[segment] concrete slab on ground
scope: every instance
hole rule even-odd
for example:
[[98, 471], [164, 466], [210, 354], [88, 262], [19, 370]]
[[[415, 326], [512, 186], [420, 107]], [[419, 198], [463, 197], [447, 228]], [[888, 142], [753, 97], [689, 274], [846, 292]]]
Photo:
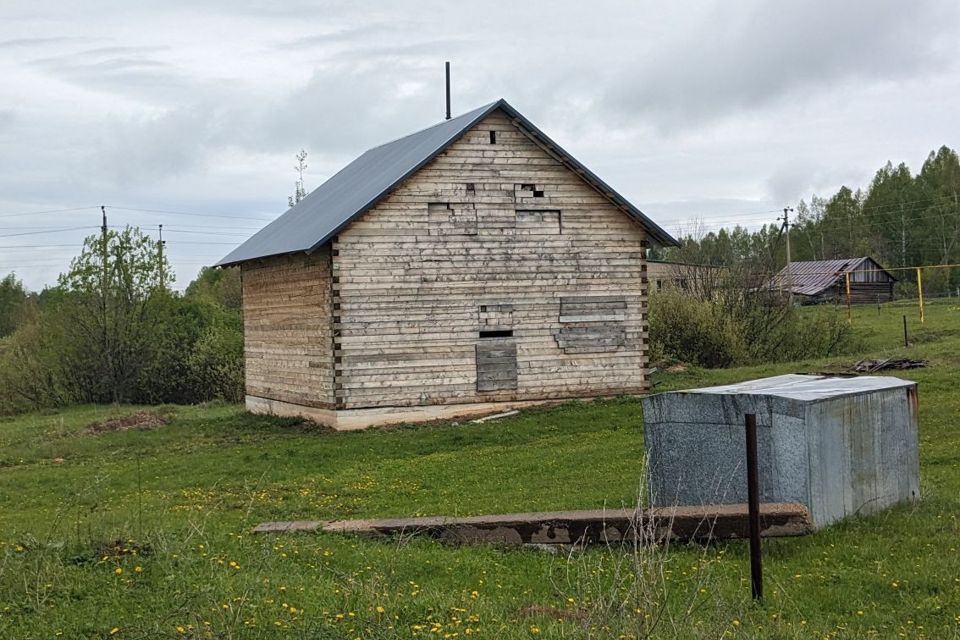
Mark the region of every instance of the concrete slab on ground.
[[[703, 507], [673, 507], [644, 510], [622, 509], [542, 512], [506, 514], [452, 518], [443, 516], [408, 518], [329, 521], [264, 522], [253, 529], [253, 533], [280, 533], [294, 531], [320, 531], [373, 537], [394, 536], [420, 536], [461, 544], [484, 543], [509, 544], [598, 544], [642, 539], [649, 540], [699, 540], [744, 538], [748, 536], [747, 507], [744, 503]], [[809, 513], [803, 505], [794, 503], [767, 503], [761, 505], [761, 534], [767, 537], [800, 536], [813, 531]]]

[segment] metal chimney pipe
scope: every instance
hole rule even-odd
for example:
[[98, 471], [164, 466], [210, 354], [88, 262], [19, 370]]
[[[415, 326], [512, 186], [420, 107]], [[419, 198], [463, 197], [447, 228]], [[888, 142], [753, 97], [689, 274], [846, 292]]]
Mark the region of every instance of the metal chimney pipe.
[[450, 63], [448, 60], [445, 64], [445, 77], [446, 99], [446, 120], [451, 119], [451, 108], [450, 85]]

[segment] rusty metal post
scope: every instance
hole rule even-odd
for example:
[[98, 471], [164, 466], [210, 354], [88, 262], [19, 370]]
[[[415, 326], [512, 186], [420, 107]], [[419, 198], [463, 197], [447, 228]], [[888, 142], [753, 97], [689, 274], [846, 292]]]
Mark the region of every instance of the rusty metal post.
[[763, 601], [762, 563], [760, 531], [759, 480], [757, 445], [756, 414], [745, 414], [745, 421], [747, 470], [749, 527], [750, 543], [751, 573], [751, 589], [753, 600]]
[[906, 315], [903, 315], [903, 326], [904, 344], [904, 348], [909, 346], [908, 340], [907, 317]]

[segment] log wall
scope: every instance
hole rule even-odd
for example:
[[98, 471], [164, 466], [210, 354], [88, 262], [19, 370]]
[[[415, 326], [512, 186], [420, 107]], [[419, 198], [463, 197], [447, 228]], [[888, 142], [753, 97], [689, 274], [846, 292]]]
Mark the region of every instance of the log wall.
[[334, 408], [334, 383], [331, 281], [331, 255], [328, 247], [314, 253], [275, 257], [243, 263], [242, 269], [246, 388], [247, 396], [319, 408]]
[[[640, 226], [516, 127], [502, 112], [494, 112], [380, 203], [346, 228], [332, 243], [335, 352], [335, 401], [337, 409], [527, 400], [638, 393], [646, 389], [647, 346], [645, 236]], [[496, 131], [496, 144], [491, 144], [490, 130]]]

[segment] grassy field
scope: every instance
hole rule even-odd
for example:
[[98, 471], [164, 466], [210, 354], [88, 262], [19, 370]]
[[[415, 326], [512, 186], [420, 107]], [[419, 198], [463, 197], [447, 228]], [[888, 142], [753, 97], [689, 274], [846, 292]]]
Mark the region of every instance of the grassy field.
[[[766, 602], [756, 606], [750, 602], [745, 543], [674, 547], [665, 553], [600, 548], [558, 556], [537, 551], [450, 547], [427, 541], [378, 542], [321, 534], [249, 536], [250, 527], [264, 520], [482, 513], [630, 505], [637, 499], [643, 450], [640, 404], [632, 399], [561, 405], [489, 424], [445, 424], [337, 434], [289, 421], [247, 416], [237, 406], [153, 407], [171, 421], [155, 430], [89, 433], [89, 424], [140, 409], [135, 407], [85, 407], [0, 420], [0, 638], [454, 638], [606, 637], [755, 638], [960, 638], [960, 308], [947, 300], [930, 306], [922, 328], [912, 307], [858, 308], [854, 324], [864, 354], [928, 357], [930, 367], [900, 374], [920, 382], [923, 502], [867, 518], [854, 519], [808, 537], [765, 542]], [[831, 360], [724, 370], [693, 370], [659, 377], [657, 390], [736, 381], [775, 373], [817, 371], [858, 359], [848, 356]], [[902, 347], [901, 313], [910, 314], [914, 346]]]

